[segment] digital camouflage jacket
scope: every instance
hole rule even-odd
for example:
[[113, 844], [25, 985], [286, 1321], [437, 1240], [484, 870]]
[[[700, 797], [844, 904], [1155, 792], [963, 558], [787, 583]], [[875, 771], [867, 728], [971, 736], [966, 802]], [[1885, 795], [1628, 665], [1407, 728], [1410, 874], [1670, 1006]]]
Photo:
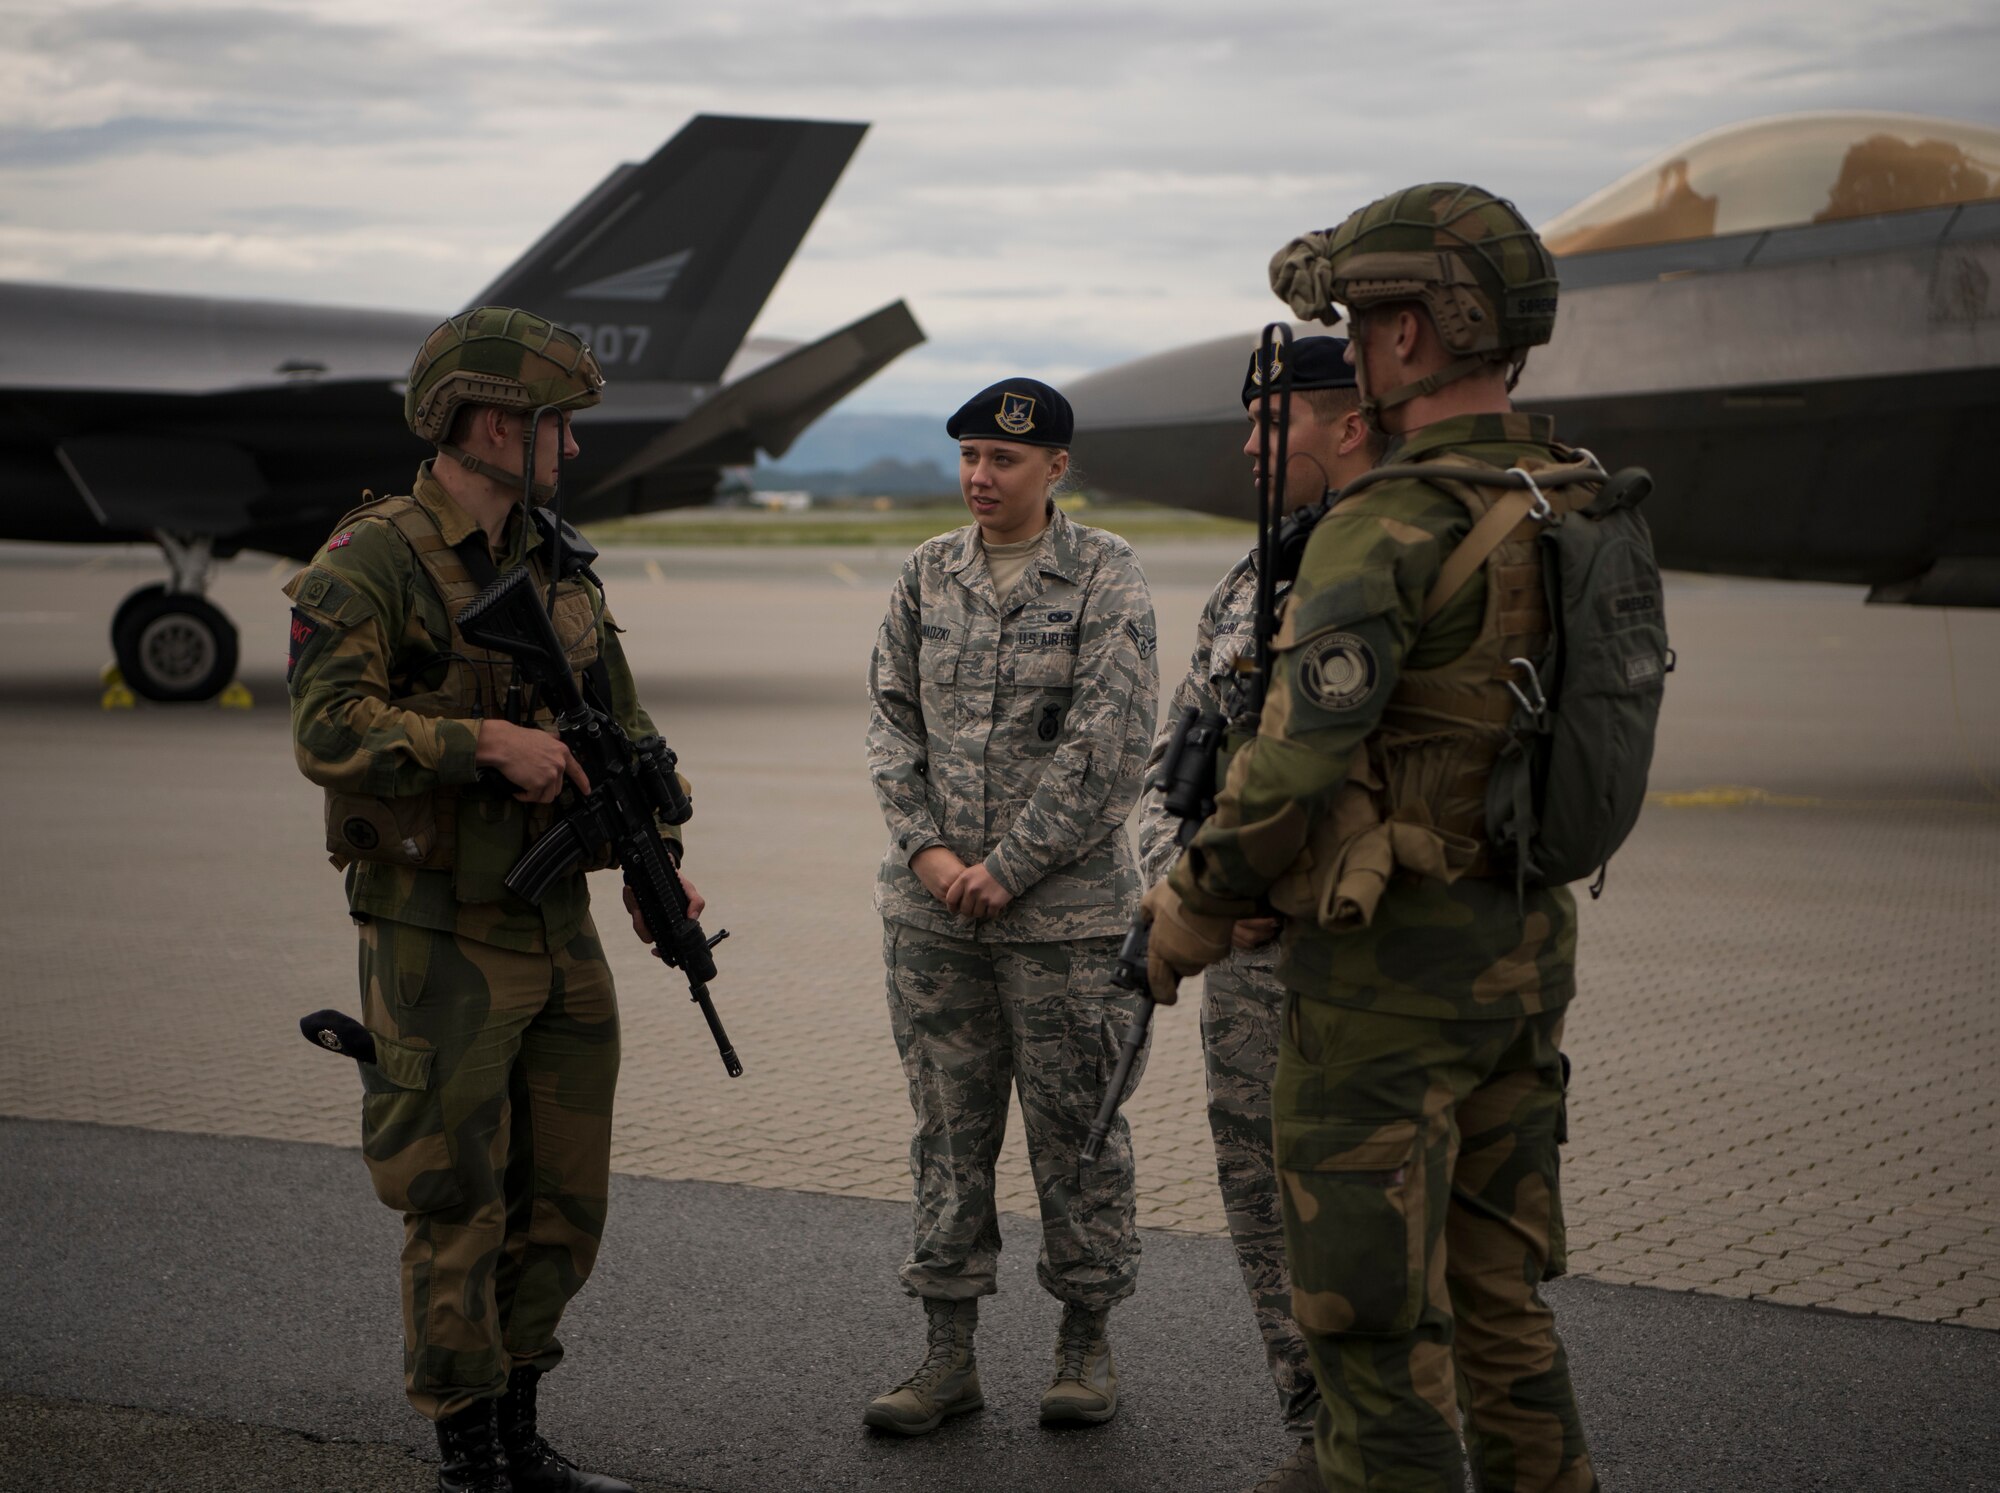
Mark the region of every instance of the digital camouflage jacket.
[[[871, 661], [868, 764], [891, 838], [877, 881], [876, 907], [885, 919], [964, 939], [1035, 942], [1121, 934], [1141, 888], [1125, 823], [1138, 795], [1157, 705], [1156, 634], [1149, 593], [1130, 547], [1116, 536], [1074, 523], [1058, 509], [1006, 604], [995, 598], [976, 525], [934, 538], [911, 554], [892, 593]], [[1015, 900], [1000, 916], [980, 923], [953, 915], [924, 888], [908, 864], [921, 850], [946, 845], [968, 864], [980, 861]]]
[[[1235, 661], [1253, 647], [1257, 572], [1254, 552], [1232, 566], [1203, 607], [1187, 672], [1175, 690], [1145, 766], [1145, 780], [1150, 783], [1163, 761], [1176, 721], [1189, 706], [1201, 711], [1226, 709]], [[1166, 813], [1164, 789], [1149, 788], [1142, 797], [1138, 830], [1141, 865], [1147, 884], [1167, 877], [1181, 851], [1176, 841], [1182, 822]], [[1274, 986], [1279, 945], [1271, 943], [1252, 950], [1233, 949], [1227, 962], [1239, 970]]]

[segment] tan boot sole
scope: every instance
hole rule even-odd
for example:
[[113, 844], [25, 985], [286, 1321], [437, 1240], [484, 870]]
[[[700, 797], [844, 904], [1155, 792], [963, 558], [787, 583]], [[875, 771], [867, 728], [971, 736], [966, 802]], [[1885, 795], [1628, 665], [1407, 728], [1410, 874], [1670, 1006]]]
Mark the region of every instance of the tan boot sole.
[[1117, 1410], [1117, 1403], [1115, 1398], [1108, 1406], [1100, 1410], [1085, 1409], [1080, 1407], [1067, 1407], [1053, 1408], [1044, 1406], [1040, 1415], [1040, 1424], [1046, 1427], [1078, 1426], [1103, 1424], [1114, 1418]]
[[885, 1411], [881, 1411], [872, 1406], [864, 1412], [864, 1425], [874, 1429], [905, 1436], [927, 1435], [937, 1429], [946, 1418], [978, 1410], [984, 1407], [983, 1392], [966, 1399], [957, 1400], [939, 1410], [926, 1421], [914, 1423], [899, 1421]]

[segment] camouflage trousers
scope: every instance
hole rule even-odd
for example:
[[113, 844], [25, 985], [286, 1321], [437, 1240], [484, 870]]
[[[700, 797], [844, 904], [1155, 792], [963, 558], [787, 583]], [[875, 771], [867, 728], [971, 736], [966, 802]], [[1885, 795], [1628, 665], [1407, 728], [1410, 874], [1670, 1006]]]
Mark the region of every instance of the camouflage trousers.
[[1513, 1019], [1429, 1020], [1346, 1007], [1290, 995], [1275, 1091], [1276, 1145], [1295, 1307], [1323, 1393], [1317, 1439], [1322, 1477], [1335, 1492], [1461, 1493], [1468, 1452], [1482, 1493], [1584, 1493], [1597, 1487], [1561, 1341], [1538, 1285], [1566, 1268], [1557, 1156], [1563, 1100], [1560, 1011]]
[[[898, 1274], [910, 1293], [926, 1298], [965, 1299], [993, 1293], [1000, 1242], [994, 1169], [1005, 1131], [1011, 1090], [1016, 1086], [1043, 1225], [1037, 1276], [1045, 1289], [1066, 1303], [1098, 1311], [1126, 1298], [1135, 1288], [1140, 1249], [1135, 1223], [1133, 1157], [1128, 1126], [1120, 1116], [1094, 1165], [1078, 1156], [1116, 1062], [1118, 1046], [1140, 999], [1109, 984], [1120, 940], [1112, 936], [1042, 943], [976, 943], [885, 921], [884, 950], [890, 1018], [913, 1106], [914, 1247]], [[1135, 1088], [1144, 1067], [1143, 1051], [1126, 1090]]]
[[591, 1273], [603, 1229], [607, 1202], [612, 1105], [620, 1054], [615, 993], [600, 943], [588, 919], [568, 945], [551, 953], [522, 953], [375, 917], [361, 927], [360, 970], [365, 1024], [376, 1037], [378, 1062], [363, 1065], [363, 1149], [376, 1195], [406, 1220], [401, 1276], [406, 1390], [413, 1407], [433, 1420], [500, 1392], [517, 1364], [552, 1369], [563, 1353], [555, 1334], [563, 1309]]
[[1264, 1344], [1285, 1427], [1300, 1438], [1312, 1436], [1320, 1398], [1305, 1342], [1294, 1320], [1277, 1183], [1273, 1162], [1272, 1091], [1278, 1060], [1284, 988], [1273, 971], [1237, 956], [1206, 971], [1201, 1016], [1209, 1117], [1226, 1220]]

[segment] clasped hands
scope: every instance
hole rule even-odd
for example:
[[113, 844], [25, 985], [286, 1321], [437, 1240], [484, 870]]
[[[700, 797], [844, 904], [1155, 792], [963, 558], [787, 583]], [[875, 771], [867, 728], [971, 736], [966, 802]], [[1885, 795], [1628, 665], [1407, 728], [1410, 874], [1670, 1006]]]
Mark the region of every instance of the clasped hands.
[[992, 877], [982, 862], [967, 866], [949, 847], [931, 846], [912, 858], [910, 866], [926, 889], [954, 914], [980, 921], [996, 916], [1012, 902], [1012, 895]]

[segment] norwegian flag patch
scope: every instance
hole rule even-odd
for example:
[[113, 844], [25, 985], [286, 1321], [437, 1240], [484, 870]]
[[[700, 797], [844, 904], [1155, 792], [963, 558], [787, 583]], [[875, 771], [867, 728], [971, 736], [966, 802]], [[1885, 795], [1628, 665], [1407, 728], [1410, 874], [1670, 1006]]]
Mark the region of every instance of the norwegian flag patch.
[[335, 536], [326, 543], [325, 548], [328, 552], [347, 546], [353, 538], [355, 531], [351, 529]]

